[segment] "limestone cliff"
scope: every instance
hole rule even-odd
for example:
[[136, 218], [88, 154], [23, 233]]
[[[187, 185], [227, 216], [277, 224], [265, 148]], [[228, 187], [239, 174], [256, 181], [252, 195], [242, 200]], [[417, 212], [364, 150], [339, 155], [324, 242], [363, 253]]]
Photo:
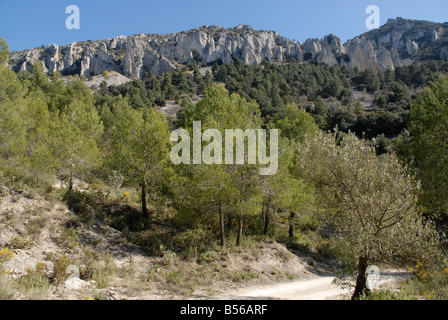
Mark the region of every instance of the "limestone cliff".
[[188, 31], [163, 35], [151, 34], [140, 34], [96, 41], [77, 42], [63, 46], [54, 45], [11, 53], [10, 63], [14, 71], [28, 70], [35, 61], [41, 61], [46, 72], [51, 73], [58, 71], [64, 75], [77, 74], [88, 77], [100, 74], [105, 70], [118, 72], [130, 78], [140, 78], [147, 72], [158, 74], [171, 71], [179, 66], [194, 60], [207, 64], [220, 60], [226, 64], [235, 59], [239, 59], [248, 64], [258, 64], [265, 60], [281, 63], [292, 57], [300, 62], [308, 61], [349, 68], [384, 70], [422, 60], [433, 59], [448, 59], [448, 22], [444, 24], [398, 18], [390, 20], [380, 28], [361, 35], [342, 44], [340, 39], [332, 34], [320, 39], [308, 39], [303, 44], [295, 43], [273, 31], [258, 31], [244, 24], [228, 29], [218, 26], [204, 26]]
[[282, 63], [287, 57], [293, 57], [302, 62], [302, 51], [300, 45], [289, 40], [272, 31], [257, 31], [248, 26], [242, 25], [228, 30], [218, 26], [204, 26], [190, 31], [164, 35], [144, 34], [125, 36], [97, 41], [76, 42], [66, 46], [53, 45], [45, 47], [10, 53], [10, 63], [14, 71], [28, 70], [35, 61], [42, 61], [45, 71], [51, 73], [58, 71], [64, 74], [79, 74], [83, 76], [91, 76], [100, 74], [105, 70], [118, 72], [129, 77], [141, 77], [148, 71], [157, 74], [171, 71], [180, 64], [184, 64], [194, 60], [206, 63], [210, 63], [221, 59], [223, 63], [228, 63], [234, 59], [240, 59], [249, 64], [259, 64], [265, 59]]

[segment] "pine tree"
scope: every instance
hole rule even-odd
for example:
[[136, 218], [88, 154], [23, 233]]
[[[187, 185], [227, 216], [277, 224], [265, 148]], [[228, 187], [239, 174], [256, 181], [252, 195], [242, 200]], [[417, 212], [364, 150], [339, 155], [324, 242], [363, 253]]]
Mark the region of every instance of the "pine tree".
[[99, 165], [101, 159], [98, 144], [100, 141], [103, 130], [103, 126], [98, 115], [97, 111], [93, 105], [86, 105], [79, 101], [75, 101], [64, 108], [62, 112], [56, 112], [53, 116], [50, 122], [47, 144], [51, 153], [55, 159], [55, 168], [57, 172], [69, 178], [69, 190], [73, 190], [73, 180], [75, 176], [83, 177], [93, 169]]
[[409, 129], [411, 136], [408, 152], [409, 161], [413, 160], [413, 165], [416, 170], [417, 176], [422, 181], [422, 193], [419, 201], [424, 205], [428, 214], [437, 219], [447, 227], [448, 209], [448, 109], [448, 77], [442, 75], [441, 77], [419, 93], [413, 103], [411, 109]]
[[151, 109], [143, 110], [135, 110], [124, 103], [115, 113], [115, 121], [110, 133], [110, 152], [112, 167], [120, 172], [126, 177], [127, 183], [141, 186], [141, 198], [142, 212], [146, 217], [148, 213], [147, 206], [147, 191], [154, 192], [157, 185], [162, 183], [165, 175], [169, 158], [170, 135], [168, 122], [164, 115]]
[[261, 186], [263, 201], [263, 211], [262, 215], [264, 222], [264, 234], [268, 236], [272, 221], [273, 215], [286, 213], [290, 215], [290, 234], [292, 237], [294, 226], [294, 219], [301, 211], [313, 208], [314, 199], [312, 189], [302, 180], [293, 176], [291, 172], [295, 158], [294, 147], [296, 144], [287, 139], [281, 139], [280, 144], [278, 172], [274, 175], [269, 175], [261, 178]]
[[9, 49], [8, 45], [4, 40], [0, 38], [0, 156], [4, 159], [9, 160], [25, 156], [26, 144], [26, 124], [22, 117], [23, 107], [23, 96], [27, 92], [18, 79], [15, 73], [6, 65], [9, 59]]
[[[236, 164], [235, 157], [235, 146], [233, 146], [233, 155], [232, 164], [225, 164], [225, 154], [226, 148], [215, 149], [215, 152], [221, 152], [222, 159], [221, 163], [194, 165], [180, 165], [177, 170], [180, 176], [178, 197], [186, 209], [192, 213], [197, 213], [196, 209], [201, 208], [199, 212], [211, 216], [217, 215], [219, 220], [221, 245], [226, 245], [225, 232], [225, 215], [229, 221], [234, 217], [238, 217], [237, 245], [241, 245], [243, 233], [243, 222], [245, 216], [261, 212], [261, 191], [258, 185], [259, 179], [258, 165], [246, 163], [242, 164]], [[201, 121], [202, 132], [208, 129], [216, 129], [224, 135], [225, 129], [240, 129], [244, 132], [248, 129], [257, 129], [261, 128], [262, 121], [257, 103], [247, 101], [236, 94], [229, 95], [228, 91], [223, 87], [214, 84], [209, 87], [204, 98], [195, 107], [191, 106], [183, 115], [181, 123], [185, 130], [189, 131], [192, 137], [193, 121]], [[202, 208], [199, 204], [208, 204]], [[207, 147], [207, 143], [202, 145]]]

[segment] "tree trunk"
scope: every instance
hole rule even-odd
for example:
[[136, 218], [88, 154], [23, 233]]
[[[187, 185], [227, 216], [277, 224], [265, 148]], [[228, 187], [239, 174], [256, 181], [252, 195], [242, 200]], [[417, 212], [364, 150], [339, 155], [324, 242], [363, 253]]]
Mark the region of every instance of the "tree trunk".
[[233, 217], [231, 213], [229, 212], [227, 215], [227, 231], [229, 232], [232, 228], [232, 221]]
[[70, 173], [69, 184], [69, 191], [71, 192], [73, 189], [73, 173]]
[[219, 217], [220, 229], [221, 247], [225, 247], [226, 245], [225, 228], [224, 214], [221, 205], [219, 205]]
[[363, 257], [359, 257], [358, 270], [358, 277], [357, 277], [355, 290], [351, 299], [354, 300], [358, 300], [361, 295], [370, 293], [369, 292], [368, 288], [367, 290], [366, 282], [367, 278], [366, 277], [366, 271], [368, 266], [368, 262], [367, 258]]
[[270, 224], [270, 208], [268, 205], [266, 212], [265, 211], [264, 222], [265, 222], [264, 227], [264, 235], [268, 235]]
[[261, 218], [264, 223], [265, 220], [265, 213], [266, 209], [265, 208], [265, 204], [263, 204], [261, 212]]
[[237, 240], [236, 244], [237, 246], [241, 246], [242, 242], [243, 230], [243, 214], [240, 214], [239, 217], [239, 222], [238, 229]]
[[289, 237], [292, 238], [294, 237], [294, 230], [293, 219], [294, 219], [296, 214], [294, 213], [296, 212], [291, 212], [290, 214], [289, 231]]
[[142, 212], [145, 217], [146, 217], [148, 213], [147, 209], [146, 192], [146, 180], [144, 179], [143, 178], [141, 187], [142, 195], [141, 193], [142, 201]]

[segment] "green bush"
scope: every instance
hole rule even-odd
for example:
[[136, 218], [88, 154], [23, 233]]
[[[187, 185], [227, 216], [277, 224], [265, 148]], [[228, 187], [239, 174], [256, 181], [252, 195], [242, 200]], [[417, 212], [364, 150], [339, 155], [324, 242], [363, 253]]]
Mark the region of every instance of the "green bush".
[[33, 241], [29, 235], [28, 234], [24, 234], [24, 235], [17, 236], [11, 239], [10, 242], [11, 247], [15, 249], [27, 249], [33, 246]]
[[93, 219], [94, 209], [94, 201], [91, 196], [87, 193], [76, 190], [67, 191], [64, 196], [62, 200], [66, 202], [69, 209], [79, 216], [83, 221], [88, 222]]
[[17, 279], [18, 284], [23, 288], [27, 290], [34, 289], [48, 289], [50, 285], [50, 280], [47, 275], [47, 265], [42, 262], [37, 262], [35, 269], [28, 269], [26, 275], [21, 277], [22, 278]]
[[420, 298], [430, 300], [448, 300], [448, 260], [444, 260], [437, 265], [430, 265], [421, 261], [415, 266], [410, 268], [410, 270], [415, 276], [415, 277], [408, 279], [403, 285], [401, 289]]
[[[98, 289], [100, 289], [108, 287], [112, 277], [118, 270], [113, 262], [112, 258], [108, 255], [95, 253], [89, 250], [86, 250], [81, 260], [80, 274], [80, 278], [87, 281], [90, 280], [94, 280]], [[128, 268], [128, 272], [130, 271]]]
[[215, 248], [216, 244], [216, 240], [213, 234], [210, 232], [200, 228], [189, 230], [177, 233], [167, 247], [171, 250], [177, 252], [182, 256], [187, 257], [196, 256], [200, 254], [208, 251]]
[[383, 290], [373, 290], [370, 294], [366, 295], [362, 295], [359, 300], [417, 300], [417, 298], [413, 295], [405, 291], [399, 290], [381, 289]]
[[78, 246], [79, 246], [80, 242], [79, 241], [79, 237], [76, 229], [72, 227], [69, 228], [63, 231], [63, 240], [64, 242], [63, 247], [67, 248], [72, 249]]
[[66, 272], [68, 267], [73, 264], [73, 262], [68, 255], [64, 254], [56, 257], [53, 260], [53, 274], [51, 278], [52, 283], [57, 284], [62, 284], [70, 275], [70, 274]]
[[220, 258], [220, 254], [218, 252], [211, 250], [209, 251], [207, 251], [201, 254], [199, 258], [199, 262], [205, 264], [213, 262], [219, 259]]

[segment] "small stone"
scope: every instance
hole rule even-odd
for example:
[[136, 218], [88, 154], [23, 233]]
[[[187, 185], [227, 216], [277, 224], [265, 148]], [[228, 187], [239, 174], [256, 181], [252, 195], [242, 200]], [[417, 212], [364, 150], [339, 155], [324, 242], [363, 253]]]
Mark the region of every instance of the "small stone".
[[70, 278], [65, 281], [65, 287], [67, 290], [71, 290], [76, 291], [80, 290], [85, 286], [86, 282], [78, 278]]

